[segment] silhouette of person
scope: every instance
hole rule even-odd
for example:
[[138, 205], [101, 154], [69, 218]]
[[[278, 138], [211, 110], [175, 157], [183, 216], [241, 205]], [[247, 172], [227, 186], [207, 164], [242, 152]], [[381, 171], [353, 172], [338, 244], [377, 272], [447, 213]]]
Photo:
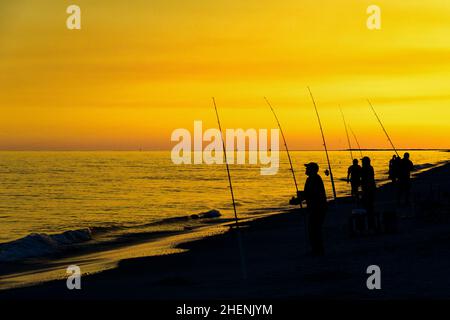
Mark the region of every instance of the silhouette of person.
[[358, 195], [360, 184], [361, 186], [361, 167], [359, 164], [357, 159], [353, 159], [353, 165], [348, 168], [347, 183], [351, 183], [351, 193], [355, 200], [358, 201], [359, 199], [359, 195]]
[[362, 160], [361, 178], [362, 196], [362, 202], [364, 209], [366, 209], [368, 220], [368, 225], [369, 231], [375, 231], [376, 229], [375, 221], [374, 204], [376, 185], [375, 180], [375, 176], [373, 167], [371, 166], [371, 162], [370, 158], [366, 156]]
[[397, 156], [395, 155], [394, 154], [392, 158], [389, 162], [389, 178], [394, 184], [397, 180], [398, 174], [398, 165]]
[[394, 174], [396, 178], [396, 182], [398, 182], [398, 178], [401, 164], [401, 157], [399, 156], [397, 156], [394, 162], [394, 168], [393, 166], [394, 172]]
[[405, 201], [405, 205], [408, 205], [410, 200], [411, 180], [411, 173], [414, 167], [413, 163], [410, 159], [410, 154], [406, 152], [400, 162], [398, 177], [398, 202], [400, 205], [403, 197]]
[[312, 162], [305, 165], [307, 178], [304, 189], [303, 196], [306, 201], [309, 215], [308, 224], [309, 238], [313, 256], [320, 256], [324, 254], [324, 250], [322, 229], [327, 209], [327, 200], [324, 185], [322, 179], [318, 173], [319, 171], [319, 167], [317, 163]]

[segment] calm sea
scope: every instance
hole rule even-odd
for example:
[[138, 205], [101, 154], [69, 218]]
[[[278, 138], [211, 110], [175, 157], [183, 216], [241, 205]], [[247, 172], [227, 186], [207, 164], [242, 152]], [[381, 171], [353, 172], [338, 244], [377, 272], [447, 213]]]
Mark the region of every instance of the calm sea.
[[[0, 243], [22, 239], [18, 249], [33, 247], [33, 241], [57, 241], [67, 243], [88, 240], [97, 236], [111, 239], [137, 233], [145, 233], [180, 230], [233, 217], [226, 171], [223, 165], [174, 165], [171, 161], [169, 152], [0, 152]], [[279, 174], [271, 176], [260, 176], [260, 166], [246, 165], [231, 165], [231, 171], [239, 216], [243, 217], [254, 216], [265, 212], [289, 208], [288, 202], [295, 190], [285, 153], [281, 152]], [[338, 194], [349, 194], [349, 188], [344, 180], [350, 161], [349, 152], [336, 151], [330, 153]], [[322, 172], [326, 169], [324, 152], [291, 152], [300, 187], [305, 181], [303, 164], [312, 161], [319, 162]], [[434, 151], [411, 151], [411, 158], [418, 167], [423, 170], [434, 164], [450, 160], [450, 153]], [[387, 179], [387, 165], [393, 152], [377, 151], [364, 153], [372, 158], [377, 180], [381, 183]], [[194, 219], [188, 216], [212, 211], [217, 209], [222, 216], [202, 219]], [[13, 260], [19, 256], [10, 245], [4, 252], [4, 260]], [[331, 185], [329, 179], [322, 174], [329, 196], [331, 196]], [[90, 234], [85, 235], [88, 227]], [[52, 238], [48, 235], [60, 235]], [[0, 244], [0, 262], [2, 257]]]

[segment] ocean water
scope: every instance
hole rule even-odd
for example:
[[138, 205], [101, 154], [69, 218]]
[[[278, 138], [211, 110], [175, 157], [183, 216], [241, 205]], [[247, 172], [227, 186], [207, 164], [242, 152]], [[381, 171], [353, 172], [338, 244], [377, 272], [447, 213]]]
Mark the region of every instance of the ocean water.
[[[116, 239], [143, 233], [147, 234], [181, 230], [232, 219], [233, 214], [225, 165], [173, 165], [168, 151], [159, 152], [0, 152], [0, 262], [27, 257], [31, 254], [50, 253], [52, 248], [61, 244], [66, 246], [73, 243]], [[289, 208], [288, 201], [296, 192], [285, 153], [280, 151], [280, 168], [278, 174], [271, 176], [261, 176], [259, 165], [231, 165], [231, 171], [239, 217], [254, 217], [260, 214]], [[319, 163], [329, 197], [332, 195], [330, 180], [322, 173], [326, 168], [325, 153], [318, 151], [294, 151], [292, 157], [300, 189], [305, 182], [304, 163], [315, 161]], [[344, 180], [351, 159], [349, 153], [344, 151], [334, 151], [330, 154], [338, 195], [349, 195], [349, 187]], [[419, 170], [424, 170], [435, 164], [450, 160], [450, 153], [435, 151], [411, 151], [411, 158]], [[381, 151], [363, 152], [371, 157], [378, 183], [383, 184], [387, 178], [387, 166], [393, 152]], [[191, 215], [208, 213], [200, 220]]]

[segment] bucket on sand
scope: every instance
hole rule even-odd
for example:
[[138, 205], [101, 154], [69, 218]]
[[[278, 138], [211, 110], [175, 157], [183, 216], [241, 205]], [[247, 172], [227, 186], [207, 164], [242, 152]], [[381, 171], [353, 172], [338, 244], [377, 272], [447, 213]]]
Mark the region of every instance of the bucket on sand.
[[352, 216], [355, 215], [366, 215], [367, 213], [367, 211], [366, 210], [361, 208], [356, 208], [358, 209], [352, 209]]
[[368, 228], [367, 210], [360, 208], [355, 208], [357, 209], [352, 209], [351, 217], [350, 218], [349, 225], [350, 235], [353, 236], [360, 234], [363, 234]]

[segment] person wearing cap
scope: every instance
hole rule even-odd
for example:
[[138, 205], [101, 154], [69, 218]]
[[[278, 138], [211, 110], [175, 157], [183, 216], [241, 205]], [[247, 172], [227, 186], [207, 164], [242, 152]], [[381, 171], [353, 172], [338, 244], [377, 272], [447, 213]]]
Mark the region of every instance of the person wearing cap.
[[322, 179], [318, 173], [319, 171], [319, 167], [317, 163], [312, 162], [305, 165], [307, 178], [304, 189], [303, 196], [307, 204], [309, 220], [308, 221], [308, 226], [309, 238], [313, 256], [319, 256], [324, 254], [324, 250], [322, 228], [324, 222], [327, 209], [327, 200], [324, 185]]
[[400, 205], [404, 197], [404, 204], [409, 206], [410, 201], [411, 179], [411, 173], [414, 168], [412, 161], [410, 159], [410, 155], [407, 151], [404, 155], [403, 159], [401, 159], [400, 164], [398, 179], [398, 190], [397, 201]]
[[368, 225], [369, 231], [376, 231], [375, 218], [374, 207], [375, 193], [376, 187], [374, 170], [371, 164], [371, 159], [367, 156], [362, 158], [361, 180], [362, 194], [362, 203], [367, 213], [368, 221]]

